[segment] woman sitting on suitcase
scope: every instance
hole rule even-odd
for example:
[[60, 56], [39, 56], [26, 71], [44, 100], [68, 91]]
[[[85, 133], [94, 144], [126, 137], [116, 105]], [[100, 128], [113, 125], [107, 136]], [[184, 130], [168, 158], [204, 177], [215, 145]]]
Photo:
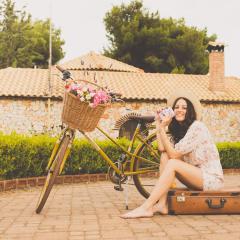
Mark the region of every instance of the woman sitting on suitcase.
[[[141, 206], [121, 216], [123, 218], [151, 217], [157, 212], [164, 214], [168, 214], [167, 197], [167, 193], [173, 182], [175, 177], [188, 187], [191, 189], [200, 190], [217, 190], [223, 187], [223, 173], [217, 149], [206, 126], [199, 120], [201, 117], [201, 104], [195, 97], [185, 91], [179, 91], [168, 100], [168, 106], [172, 106], [174, 113], [174, 117], [167, 115], [165, 110], [165, 117], [164, 114], [164, 110], [158, 111], [155, 118], [156, 122], [157, 138], [159, 149], [162, 152], [161, 157], [160, 177], [149, 197]], [[169, 139], [165, 131], [167, 126], [172, 137]]]

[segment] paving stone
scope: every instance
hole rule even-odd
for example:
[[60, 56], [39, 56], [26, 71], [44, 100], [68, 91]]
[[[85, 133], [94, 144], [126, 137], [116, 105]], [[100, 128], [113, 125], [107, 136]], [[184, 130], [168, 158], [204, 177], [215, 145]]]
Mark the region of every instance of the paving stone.
[[[191, 240], [195, 239], [204, 240], [220, 239], [227, 240], [240, 239], [240, 215], [191, 215], [165, 216], [157, 215], [152, 218], [140, 219], [131, 219], [125, 220], [120, 218], [119, 215], [126, 212], [124, 194], [113, 190], [113, 185], [106, 181], [85, 183], [83, 182], [64, 185], [55, 185], [50, 195], [45, 207], [39, 215], [34, 212], [41, 188], [37, 187], [7, 191], [9, 192], [0, 192], [0, 206], [1, 210], [0, 223], [0, 240], [40, 240], [44, 239], [71, 240], [117, 239], [132, 240], [141, 239], [155, 240], [159, 239], [164, 240]], [[137, 191], [134, 186], [129, 186], [129, 208], [132, 209], [140, 205], [145, 200]], [[227, 174], [228, 185], [239, 182], [240, 175], [231, 175], [229, 179]]]

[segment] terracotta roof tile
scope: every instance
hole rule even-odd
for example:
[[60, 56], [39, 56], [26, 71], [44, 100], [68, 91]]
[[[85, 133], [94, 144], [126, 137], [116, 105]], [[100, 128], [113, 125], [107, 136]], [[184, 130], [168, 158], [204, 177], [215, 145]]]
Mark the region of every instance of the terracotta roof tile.
[[[89, 80], [93, 80], [95, 76], [101, 86], [107, 86], [114, 91], [121, 92], [125, 99], [142, 100], [166, 100], [173, 89], [186, 88], [193, 93], [203, 101], [215, 101], [240, 102], [240, 79], [233, 77], [226, 77], [225, 80], [227, 84], [226, 92], [224, 94], [214, 93], [208, 89], [209, 83], [209, 75], [191, 75], [171, 74], [149, 73], [116, 72], [104, 71], [89, 71], [87, 76]], [[9, 68], [0, 70], [0, 96], [11, 96], [34, 97], [47, 97], [48, 95], [49, 85], [48, 70], [44, 69], [30, 69]], [[60, 73], [55, 69], [52, 70], [51, 88], [51, 92], [50, 96], [53, 98], [62, 98], [64, 89], [64, 82], [60, 80], [57, 76]], [[82, 71], [73, 70], [72, 73], [75, 78], [86, 79], [86, 72]]]
[[[0, 96], [15, 96], [20, 97], [18, 96], [27, 97], [48, 97], [49, 91], [49, 72], [47, 69], [13, 68], [10, 67], [5, 69], [0, 70]], [[51, 84], [53, 85], [52, 90], [51, 97], [61, 97], [62, 95], [64, 85], [61, 81], [57, 81], [56, 77], [54, 77]]]
[[69, 70], [93, 70], [110, 71], [131, 72], [143, 72], [143, 70], [127, 64], [107, 57], [103, 55], [95, 53], [96, 52], [91, 52], [87, 54], [80, 57], [61, 64], [62, 67]]

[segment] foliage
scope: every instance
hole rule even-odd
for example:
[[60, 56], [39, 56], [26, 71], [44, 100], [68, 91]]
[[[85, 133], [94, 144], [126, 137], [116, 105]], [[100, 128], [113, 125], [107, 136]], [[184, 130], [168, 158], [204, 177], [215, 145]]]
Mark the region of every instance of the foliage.
[[[16, 10], [13, 0], [4, 0], [0, 6], [0, 68], [13, 67], [31, 67], [36, 66], [40, 68], [45, 68], [48, 66], [49, 52], [49, 20], [40, 20], [33, 22], [30, 15], [23, 10]], [[54, 64], [61, 59], [64, 55], [62, 48], [64, 41], [60, 37], [61, 31], [53, 28], [52, 41], [52, 53], [53, 57], [52, 63]]]
[[[98, 153], [90, 144], [87, 140], [83, 139], [81, 140], [75, 140], [72, 151], [69, 158], [69, 161], [67, 161], [64, 172], [66, 174], [92, 173], [98, 173], [107, 172], [108, 166], [106, 163]], [[108, 156], [111, 159], [115, 162], [118, 158], [120, 154], [122, 151], [116, 147], [113, 143], [108, 140], [104, 140], [106, 141], [96, 141], [99, 145]], [[121, 139], [117, 141], [117, 142], [122, 145], [126, 149], [128, 145], [129, 141], [125, 139]]]
[[[15, 133], [8, 135], [0, 134], [0, 179], [9, 179], [36, 176], [40, 176], [45, 173], [45, 169], [56, 139], [45, 135], [29, 136], [19, 135]], [[81, 140], [75, 139], [72, 150], [67, 162], [63, 173], [68, 174], [91, 173], [107, 172], [108, 167], [105, 162], [95, 149], [85, 140]], [[99, 145], [106, 153], [110, 158], [116, 161], [120, 153], [120, 151], [116, 148], [114, 144], [108, 141], [99, 141]], [[124, 147], [127, 148], [128, 140], [122, 139], [117, 141]]]
[[183, 19], [176, 20], [171, 18], [160, 18], [159, 12], [149, 13], [143, 6], [142, 1], [134, 0], [128, 5], [113, 6], [110, 11], [106, 13], [104, 20], [108, 38], [110, 42], [110, 47], [104, 50], [105, 55], [119, 60], [143, 69], [147, 72], [185, 73], [188, 74], [206, 74], [208, 71], [208, 58], [205, 51], [208, 42], [216, 40], [216, 35], [207, 36], [207, 29], [200, 30], [195, 27], [187, 27]]
[[10, 134], [12, 135], [6, 135], [0, 134], [0, 157], [1, 155], [0, 164], [0, 178], [19, 178], [24, 177], [37, 176], [43, 174], [43, 169], [45, 169], [47, 161], [51, 153], [55, 139], [44, 135], [40, 136], [28, 137], [23, 135], [19, 135], [15, 133]]
[[240, 142], [230, 143], [226, 142], [224, 143], [220, 143], [217, 145], [219, 152], [222, 165], [226, 168], [240, 168]]
[[[33, 22], [32, 27], [32, 37], [34, 45], [34, 55], [33, 64], [43, 68], [47, 68], [48, 64], [49, 54], [49, 33], [50, 23], [49, 19], [45, 20], [40, 20]], [[59, 29], [55, 29], [53, 25], [52, 28], [52, 64], [54, 64], [64, 57], [64, 53], [62, 47], [64, 45], [64, 41], [61, 38], [61, 32]]]
[[[44, 175], [48, 160], [54, 145], [56, 138], [53, 138], [46, 135], [30, 136], [19, 135], [15, 133], [8, 135], [0, 134], [0, 179], [9, 179]], [[106, 163], [98, 153], [86, 140], [80, 139], [76, 139], [74, 142], [73, 147], [64, 169], [63, 174], [97, 173], [107, 172], [108, 167]], [[223, 168], [240, 168], [240, 142], [234, 143], [224, 143], [216, 144], [219, 150], [221, 161]], [[104, 140], [106, 141], [98, 141], [99, 145], [113, 161], [117, 161], [118, 158], [121, 152], [112, 142]], [[129, 140], [123, 138], [116, 141], [126, 149], [129, 143]]]

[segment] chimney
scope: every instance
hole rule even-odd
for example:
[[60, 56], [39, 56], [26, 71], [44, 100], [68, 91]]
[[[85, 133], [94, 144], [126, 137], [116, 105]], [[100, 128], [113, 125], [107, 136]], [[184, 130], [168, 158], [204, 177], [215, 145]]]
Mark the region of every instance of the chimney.
[[207, 49], [209, 53], [209, 73], [210, 77], [209, 82], [209, 88], [211, 91], [218, 92], [223, 92], [225, 91], [225, 87], [224, 68], [224, 44], [222, 43], [213, 42], [209, 42]]

